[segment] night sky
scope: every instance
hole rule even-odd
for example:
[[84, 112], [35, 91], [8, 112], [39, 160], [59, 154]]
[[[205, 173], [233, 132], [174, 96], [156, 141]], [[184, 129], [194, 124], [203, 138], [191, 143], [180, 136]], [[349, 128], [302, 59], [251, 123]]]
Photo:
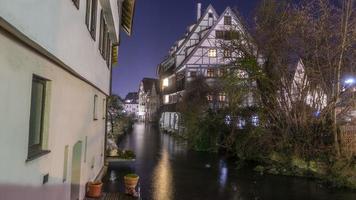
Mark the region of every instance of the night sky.
[[256, 5], [260, 0], [169, 0], [136, 0], [136, 7], [133, 26], [133, 33], [131, 37], [127, 37], [125, 34], [121, 34], [121, 43], [119, 53], [118, 65], [113, 70], [113, 83], [112, 87], [113, 93], [125, 97], [128, 92], [133, 92], [138, 91], [138, 85], [143, 77], [156, 77], [156, 67], [168, 53], [168, 51], [175, 42], [184, 35], [188, 26], [196, 22], [196, 3], [202, 2], [202, 13], [210, 3], [215, 8], [219, 15], [222, 13], [227, 6], [237, 9], [244, 19], [250, 20]]

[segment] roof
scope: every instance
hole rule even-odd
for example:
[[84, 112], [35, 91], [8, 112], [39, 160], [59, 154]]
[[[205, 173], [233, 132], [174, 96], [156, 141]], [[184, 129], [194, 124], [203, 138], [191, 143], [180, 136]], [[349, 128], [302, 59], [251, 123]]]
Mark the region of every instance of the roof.
[[124, 0], [122, 7], [122, 19], [121, 24], [124, 31], [130, 36], [132, 33], [133, 22], [135, 6], [135, 0]]
[[139, 102], [138, 101], [138, 93], [136, 92], [131, 92], [127, 94], [124, 100], [126, 104], [128, 102], [132, 104]]
[[154, 84], [155, 86], [156, 92], [160, 91], [159, 90], [159, 81], [158, 79], [150, 78], [142, 78], [144, 79], [140, 82], [143, 84], [143, 89], [145, 93], [151, 92], [151, 91], [153, 87]]
[[211, 26], [205, 35], [199, 40], [199, 41], [192, 51], [186, 56], [177, 68], [178, 69], [179, 69], [187, 63], [187, 62], [195, 53], [200, 47], [203, 42], [208, 38], [211, 32], [215, 30], [215, 28], [218, 24], [221, 19], [225, 16], [226, 12], [230, 12], [232, 17], [234, 17], [236, 21], [240, 23], [242, 25], [240, 21], [237, 17], [235, 12], [232, 11], [230, 7], [227, 7], [223, 12], [218, 18], [215, 23], [214, 23], [212, 27]]

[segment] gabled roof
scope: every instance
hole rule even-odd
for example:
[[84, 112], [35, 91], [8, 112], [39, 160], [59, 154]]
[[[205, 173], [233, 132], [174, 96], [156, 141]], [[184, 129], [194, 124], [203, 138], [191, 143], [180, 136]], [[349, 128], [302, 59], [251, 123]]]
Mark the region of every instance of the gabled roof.
[[175, 52], [175, 53], [179, 51], [185, 44], [186, 43], [187, 43], [193, 34], [204, 18], [208, 13], [209, 10], [212, 10], [213, 14], [218, 18], [219, 16], [214, 8], [210, 3], [209, 5], [204, 12], [204, 14], [202, 14], [200, 18], [188, 34], [188, 35], [180, 39], [180, 40], [184, 38], [185, 38], [181, 45], [178, 46], [176, 51]]
[[[230, 7], [227, 7], [217, 20], [216, 22], [209, 30], [199, 42], [194, 48], [188, 56], [187, 55], [178, 67], [177, 65], [177, 69], [181, 68], [181, 67], [187, 63], [187, 62], [194, 54], [204, 41], [208, 38], [211, 33], [222, 19], [228, 11], [230, 14], [242, 27], [243, 28], [242, 24], [238, 17], [237, 18], [235, 11], [234, 13]], [[242, 31], [246, 32], [245, 30]]]
[[127, 94], [124, 100], [126, 102], [128, 99], [130, 102], [131, 103], [137, 103], [138, 97], [138, 93], [136, 92], [131, 92]]
[[150, 93], [154, 85], [157, 93], [158, 91], [159, 81], [158, 79], [150, 78], [144, 78], [141, 82], [141, 83], [143, 86], [143, 91], [146, 93]]

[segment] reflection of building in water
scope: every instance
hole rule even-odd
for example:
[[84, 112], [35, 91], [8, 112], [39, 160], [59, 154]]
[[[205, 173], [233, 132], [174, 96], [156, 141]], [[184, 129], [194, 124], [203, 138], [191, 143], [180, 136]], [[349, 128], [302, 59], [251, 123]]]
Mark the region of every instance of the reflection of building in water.
[[154, 170], [153, 182], [153, 186], [154, 192], [153, 191], [154, 199], [157, 200], [173, 200], [173, 189], [174, 187], [172, 179], [172, 170], [171, 165], [169, 159], [169, 154], [166, 148], [163, 148], [162, 151], [161, 159], [160, 159], [158, 164]]

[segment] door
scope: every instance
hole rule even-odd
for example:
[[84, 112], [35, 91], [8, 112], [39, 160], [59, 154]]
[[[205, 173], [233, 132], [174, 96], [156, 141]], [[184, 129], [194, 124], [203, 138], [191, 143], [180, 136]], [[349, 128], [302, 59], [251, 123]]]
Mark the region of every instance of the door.
[[82, 145], [82, 141], [79, 141], [74, 145], [73, 150], [72, 160], [71, 177], [71, 200], [79, 200], [80, 190], [80, 186], [81, 168], [81, 163]]

